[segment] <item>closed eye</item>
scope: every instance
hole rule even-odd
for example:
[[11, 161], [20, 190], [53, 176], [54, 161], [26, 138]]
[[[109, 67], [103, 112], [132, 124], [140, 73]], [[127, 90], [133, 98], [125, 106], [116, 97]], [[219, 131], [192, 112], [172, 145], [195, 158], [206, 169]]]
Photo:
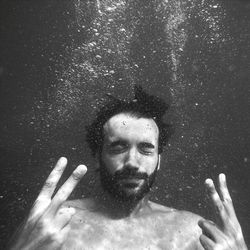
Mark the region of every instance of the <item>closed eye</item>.
[[126, 142], [122, 141], [115, 141], [111, 143], [110, 143], [109, 147], [109, 151], [112, 153], [119, 153], [125, 151], [128, 146]]
[[139, 145], [139, 149], [145, 154], [150, 154], [154, 152], [155, 146], [153, 144], [146, 142], [141, 143]]

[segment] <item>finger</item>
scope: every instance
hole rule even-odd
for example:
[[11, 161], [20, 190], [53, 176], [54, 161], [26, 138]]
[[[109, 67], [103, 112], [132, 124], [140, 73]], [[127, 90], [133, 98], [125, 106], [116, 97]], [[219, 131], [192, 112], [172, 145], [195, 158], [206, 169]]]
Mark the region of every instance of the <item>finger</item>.
[[225, 174], [221, 173], [220, 175], [219, 173], [219, 177], [218, 180], [219, 178], [218, 184], [220, 189], [221, 195], [221, 197], [223, 201], [228, 200], [232, 201], [231, 200], [231, 197], [228, 190], [226, 181], [226, 177]]
[[85, 174], [87, 171], [87, 169], [85, 165], [79, 165], [73, 172], [72, 174], [58, 191], [53, 198], [50, 206], [49, 209], [50, 212], [54, 212], [55, 213], [59, 207], [69, 196], [81, 179]]
[[231, 219], [235, 219], [236, 217], [235, 211], [233, 205], [231, 197], [227, 187], [226, 178], [226, 176], [225, 175], [221, 173], [219, 176], [218, 181], [219, 188], [222, 201], [223, 201], [224, 207], [226, 210], [226, 211]]
[[226, 220], [227, 216], [225, 211], [224, 206], [215, 188], [213, 181], [210, 179], [206, 179], [205, 184], [208, 191], [209, 196], [211, 201], [212, 201], [213, 208], [217, 218], [215, 219], [219, 219], [218, 223], [220, 226], [222, 222]]
[[51, 202], [51, 197], [64, 170], [67, 164], [67, 160], [65, 157], [61, 157], [56, 164], [56, 165], [53, 170], [50, 174], [45, 183], [41, 191], [36, 200], [30, 213], [29, 218], [28, 220], [31, 222], [36, 220], [47, 208]]
[[198, 224], [202, 230], [202, 233], [212, 240], [216, 243], [220, 243], [225, 237], [223, 233], [216, 225], [216, 224], [211, 221], [205, 220], [200, 220], [198, 223]]
[[56, 164], [56, 165], [53, 170], [50, 174], [45, 183], [38, 197], [38, 199], [43, 199], [43, 197], [50, 198], [51, 198], [60, 179], [65, 169], [67, 164], [67, 160], [65, 157], [61, 157]]
[[57, 211], [57, 213], [55, 219], [55, 227], [59, 229], [61, 229], [67, 225], [70, 221], [72, 217], [75, 213], [75, 208], [71, 207], [63, 207], [61, 208]]
[[50, 205], [51, 201], [52, 200], [45, 197], [41, 197], [41, 198], [36, 200], [27, 220], [30, 225], [31, 222], [31, 224], [35, 223], [48, 207]]
[[207, 250], [214, 250], [215, 248], [215, 244], [210, 238], [203, 234], [200, 236], [200, 242], [204, 249]]

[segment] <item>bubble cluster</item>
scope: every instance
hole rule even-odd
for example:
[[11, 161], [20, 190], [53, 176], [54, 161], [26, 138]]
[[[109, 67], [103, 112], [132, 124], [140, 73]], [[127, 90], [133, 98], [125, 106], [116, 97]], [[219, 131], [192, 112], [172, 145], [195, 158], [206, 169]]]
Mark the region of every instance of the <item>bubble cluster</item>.
[[[226, 39], [225, 30], [222, 23], [225, 12], [217, 1], [172, 1], [156, 0], [148, 2], [119, 0], [93, 1], [82, 1], [75, 1], [76, 24], [78, 28], [78, 32], [83, 34], [82, 39], [72, 48], [71, 63], [62, 76], [63, 81], [58, 86], [58, 97], [55, 101], [67, 103], [66, 108], [75, 109], [75, 104], [81, 102], [83, 98], [92, 108], [98, 106], [98, 102], [104, 91], [113, 93], [117, 87], [127, 90], [126, 94], [133, 92], [132, 86], [137, 83], [153, 89], [161, 88], [165, 93], [170, 90], [175, 104], [181, 106], [185, 101], [185, 93], [188, 83], [184, 74], [183, 69], [188, 40], [200, 40], [200, 50], [204, 47], [211, 50], [215, 47], [221, 46], [222, 42]], [[196, 62], [193, 67], [194, 71], [199, 67]]]
[[[70, 63], [60, 75], [55, 94], [55, 98], [52, 102], [54, 106], [48, 116], [56, 123], [71, 128], [73, 123], [78, 126], [85, 120], [91, 120], [105, 99], [105, 94], [108, 93], [119, 98], [131, 98], [134, 94], [133, 86], [137, 84], [163, 98], [171, 98], [174, 121], [183, 132], [190, 126], [190, 101], [193, 97], [192, 109], [207, 108], [196, 97], [197, 93], [204, 96], [203, 84], [209, 76], [217, 74], [210, 60], [210, 54], [218, 58], [224, 52], [222, 48], [230, 42], [230, 37], [225, 26], [226, 11], [218, 1], [174, 0], [157, 0], [144, 2], [139, 0], [118, 0], [88, 1], [74, 0], [75, 18], [74, 23], [78, 36], [70, 50]], [[198, 145], [202, 144], [203, 136], [199, 136], [193, 127], [191, 135], [185, 134], [186, 140], [190, 142], [195, 137]], [[191, 150], [179, 139], [175, 144], [187, 158]], [[201, 124], [198, 132], [205, 126]], [[194, 152], [200, 147], [193, 147]]]

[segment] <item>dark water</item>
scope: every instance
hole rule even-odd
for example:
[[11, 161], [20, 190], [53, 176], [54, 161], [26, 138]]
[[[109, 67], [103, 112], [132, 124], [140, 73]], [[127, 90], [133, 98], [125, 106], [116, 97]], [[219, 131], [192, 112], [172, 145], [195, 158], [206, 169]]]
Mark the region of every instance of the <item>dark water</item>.
[[1, 172], [1, 245], [5, 245], [7, 240], [25, 216], [57, 158], [62, 155], [67, 156], [69, 161], [68, 175], [78, 163], [87, 163], [90, 171], [72, 197], [90, 194], [96, 178], [95, 163], [84, 140], [84, 127], [91, 122], [106, 93], [110, 93], [120, 98], [131, 98], [133, 94], [133, 86], [140, 83], [147, 92], [157, 94], [172, 105], [166, 118], [175, 125], [175, 133], [163, 155], [162, 167], [155, 187], [152, 193], [152, 199], [165, 205], [192, 211], [208, 218], [212, 218], [212, 214], [204, 192], [203, 183], [206, 177], [216, 178], [219, 172], [226, 172], [237, 213], [247, 240], [250, 243], [249, 189], [250, 185], [250, 97], [250, 2], [246, 0], [203, 1], [193, 0], [157, 0], [147, 1], [111, 0], [89, 1], [85, 0], [57, 1], [14, 1], [1, 0], [1, 62], [0, 66], [1, 88], [1, 118], [0, 122]]

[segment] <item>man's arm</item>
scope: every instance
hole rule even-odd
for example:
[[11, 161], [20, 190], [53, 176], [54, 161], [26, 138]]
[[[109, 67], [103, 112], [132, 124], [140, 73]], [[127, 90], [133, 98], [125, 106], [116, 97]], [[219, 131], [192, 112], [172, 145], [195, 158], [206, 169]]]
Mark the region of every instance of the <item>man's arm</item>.
[[226, 178], [224, 174], [220, 174], [218, 183], [219, 185], [219, 194], [216, 190], [213, 181], [210, 179], [206, 179], [205, 184], [207, 189], [216, 214], [218, 219], [218, 225], [211, 221], [207, 220], [200, 220], [199, 225], [202, 230], [202, 234], [200, 237], [200, 241], [205, 250], [248, 250], [244, 240], [241, 227], [235, 213], [231, 197], [228, 190], [226, 182]]
[[55, 249], [59, 249], [63, 243], [70, 229], [69, 222], [75, 212], [74, 208], [70, 207], [61, 207], [62, 203], [67, 199], [80, 180], [86, 173], [87, 169], [84, 165], [79, 165], [68, 179], [53, 197], [53, 195], [59, 180], [67, 164], [67, 158], [61, 157], [46, 181], [40, 193], [33, 206], [27, 219], [17, 234], [17, 238], [15, 239], [13, 245], [10, 249], [13, 250], [18, 250]]

